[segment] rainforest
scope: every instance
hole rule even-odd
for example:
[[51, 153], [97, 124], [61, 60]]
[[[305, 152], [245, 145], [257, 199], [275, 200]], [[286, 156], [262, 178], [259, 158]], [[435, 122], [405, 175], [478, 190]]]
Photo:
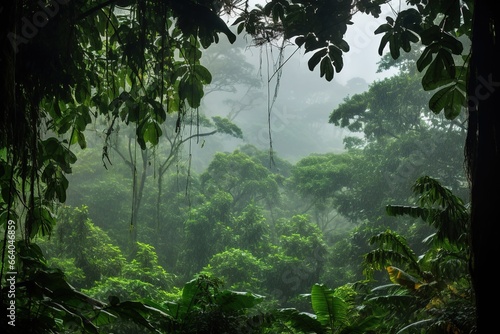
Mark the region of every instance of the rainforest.
[[[491, 271], [500, 250], [496, 220], [500, 182], [499, 133], [499, 17], [492, 4], [470, 0], [261, 0], [25, 0], [4, 2], [0, 7], [1, 35], [0, 213], [2, 333], [163, 333], [167, 334], [320, 333], [486, 333], [497, 326], [492, 306], [499, 294], [491, 285]], [[340, 80], [355, 59], [361, 68], [368, 59], [376, 59], [376, 74]], [[349, 32], [362, 24], [379, 43], [370, 56], [366, 45], [349, 38]], [[307, 75], [293, 68], [296, 57], [302, 57]], [[373, 30], [364, 20], [377, 23]]]

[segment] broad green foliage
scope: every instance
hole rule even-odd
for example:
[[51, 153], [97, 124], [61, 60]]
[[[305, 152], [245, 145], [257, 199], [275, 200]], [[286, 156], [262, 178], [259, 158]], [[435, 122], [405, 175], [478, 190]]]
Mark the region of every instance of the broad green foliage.
[[199, 208], [193, 210], [189, 220], [184, 224], [184, 229], [183, 262], [187, 264], [188, 270], [186, 270], [190, 276], [200, 270], [211, 256], [224, 248], [228, 241], [234, 237], [230, 223], [229, 225], [231, 212], [230, 209], [232, 201], [230, 194], [223, 192], [217, 192], [212, 197], [210, 202], [206, 202]]
[[167, 329], [168, 333], [197, 333], [224, 332], [232, 332], [236, 333], [244, 330], [250, 333], [258, 332], [258, 327], [254, 327], [251, 321], [252, 319], [249, 313], [251, 309], [262, 301], [262, 297], [254, 294], [242, 292], [238, 292], [222, 289], [223, 285], [220, 280], [202, 275], [185, 284], [177, 300], [163, 303], [162, 309], [166, 314], [170, 315], [173, 321], [170, 327]]
[[[437, 231], [424, 241], [428, 246], [423, 254], [416, 254], [409, 245], [406, 239], [393, 231], [386, 231], [372, 237], [369, 242], [379, 247], [365, 255], [366, 274], [371, 278], [373, 270], [387, 270], [391, 285], [376, 287], [369, 296], [369, 304], [381, 305], [390, 312], [389, 318], [395, 319], [395, 328], [424, 328], [437, 331], [448, 328], [464, 330], [473, 328], [473, 303], [470, 278], [466, 273], [469, 259], [468, 242], [463, 236], [468, 219], [467, 210], [460, 199], [432, 178], [424, 177], [416, 181], [414, 188], [415, 193], [420, 195], [417, 201], [418, 206], [388, 206], [388, 213], [392, 215], [408, 215], [421, 219], [426, 223], [435, 227]], [[457, 234], [457, 229], [462, 231]]]
[[[313, 311], [317, 321], [321, 326], [321, 331], [313, 331], [317, 333], [365, 333], [375, 331], [380, 328], [383, 320], [381, 316], [360, 314], [353, 304], [353, 300], [350, 296], [355, 295], [351, 288], [344, 286], [333, 290], [322, 284], [314, 284], [311, 289], [311, 293], [306, 295], [310, 297]], [[344, 299], [345, 296], [349, 299]]]
[[253, 203], [247, 204], [247, 206], [239, 216], [235, 217], [233, 222], [234, 226], [233, 229], [235, 246], [242, 247], [246, 249], [256, 256], [261, 257], [265, 256], [270, 251], [271, 235], [272, 228], [269, 223], [263, 215], [263, 210], [258, 206]]
[[158, 288], [158, 286], [149, 282], [134, 278], [130, 278], [124, 275], [124, 277], [114, 276], [107, 277], [105, 278], [90, 289], [84, 289], [83, 292], [99, 300], [106, 301], [116, 298], [120, 301], [150, 299], [159, 301], [163, 301], [170, 297], [166, 291]]
[[129, 262], [118, 247], [113, 244], [107, 233], [92, 223], [87, 217], [87, 207], [73, 209], [67, 208], [61, 209], [60, 218], [52, 239], [41, 243], [50, 264], [65, 271], [68, 281], [77, 288], [85, 288], [89, 295], [102, 300], [107, 300], [110, 295], [118, 296], [122, 300], [144, 298], [165, 298], [165, 293], [173, 284], [173, 276], [169, 274], [159, 265], [157, 255], [154, 247], [143, 243], [137, 243], [135, 252]]
[[[102, 328], [122, 321], [126, 321], [151, 330], [155, 328], [152, 322], [167, 316], [160, 311], [151, 307], [146, 307], [140, 303], [131, 302], [115, 303], [106, 303], [78, 291], [68, 283], [64, 273], [57, 269], [52, 269], [47, 267], [40, 248], [34, 244], [27, 246], [20, 242], [17, 247], [19, 258], [19, 274], [16, 286], [16, 313], [15, 326], [9, 327], [8, 333], [23, 333], [36, 331], [38, 333], [59, 333], [68, 332], [101, 333]], [[7, 292], [3, 291], [2, 299], [7, 297]], [[2, 328], [8, 326], [3, 323]]]
[[[383, 199], [388, 200], [407, 197], [412, 181], [423, 175], [431, 173], [459, 194], [465, 197], [463, 170], [460, 166], [462, 162], [462, 148], [455, 143], [465, 140], [465, 128], [459, 123], [445, 124], [437, 117], [425, 111], [425, 94], [414, 93], [420, 90], [415, 86], [417, 77], [409, 77], [405, 72], [394, 77], [372, 84], [369, 91], [350, 98], [333, 111], [330, 117], [330, 121], [342, 126], [364, 133], [364, 143], [350, 148], [349, 153], [357, 152], [355, 148], [362, 149], [363, 154], [349, 165], [352, 180], [359, 180], [355, 184], [363, 185], [364, 190], [354, 187], [341, 193], [337, 202], [340, 203], [339, 212], [347, 214], [346, 209], [350, 209], [354, 212], [360, 212], [359, 204], [372, 202], [371, 208], [382, 208], [386, 203], [374, 204], [383, 192]], [[379, 209], [378, 212], [367, 212], [359, 218], [375, 219], [384, 213]], [[386, 99], [386, 95], [400, 95], [392, 98]], [[455, 165], [455, 170], [451, 172]]]
[[276, 245], [269, 250], [267, 255], [264, 260], [269, 266], [265, 279], [268, 291], [283, 305], [289, 306], [298, 300], [293, 301], [299, 294], [307, 292], [312, 284], [317, 283], [324, 268], [326, 252], [327, 252], [322, 233], [316, 225], [310, 221], [309, 217], [304, 215], [298, 215], [288, 219], [281, 219], [276, 222]]
[[312, 223], [309, 216], [305, 215], [297, 215], [288, 220], [284, 219], [277, 222], [277, 233], [279, 236], [279, 244], [287, 255], [299, 258], [302, 258], [304, 254], [312, 254], [314, 257], [313, 262], [322, 262], [323, 255], [325, 254], [325, 245], [323, 239], [322, 233], [317, 226]]
[[334, 295], [333, 291], [321, 285], [313, 285], [311, 295], [313, 309], [318, 318], [318, 320], [322, 325], [331, 329], [347, 324], [348, 305], [344, 300]]
[[437, 230], [435, 238], [439, 242], [448, 241], [454, 244], [459, 244], [466, 245], [466, 233], [469, 219], [466, 206], [461, 198], [454, 195], [451, 190], [443, 186], [436, 180], [427, 176], [417, 179], [413, 187], [413, 192], [419, 196], [417, 200], [417, 207], [401, 206], [387, 206], [387, 213], [390, 215], [400, 215], [407, 214], [413, 217], [422, 219]]

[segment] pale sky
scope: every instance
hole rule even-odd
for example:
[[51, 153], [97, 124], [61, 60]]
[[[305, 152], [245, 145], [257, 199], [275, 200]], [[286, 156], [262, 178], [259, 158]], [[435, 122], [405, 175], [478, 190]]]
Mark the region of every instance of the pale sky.
[[[362, 77], [369, 83], [387, 76], [391, 73], [376, 73], [377, 69], [377, 63], [381, 57], [378, 54], [378, 49], [382, 35], [375, 35], [374, 32], [380, 25], [386, 22], [385, 16], [395, 16], [390, 12], [390, 7], [387, 5], [382, 7], [383, 13], [376, 19], [370, 15], [359, 13], [354, 15], [353, 20], [354, 24], [348, 27], [345, 38], [350, 47], [350, 51], [344, 55], [344, 67], [340, 73], [335, 73], [335, 80], [342, 84], [346, 84], [348, 80], [354, 77]], [[307, 62], [312, 54], [303, 55], [303, 49], [295, 54], [289, 62], [288, 67], [295, 67], [299, 69], [303, 68], [305, 72], [310, 72], [307, 66]], [[250, 1], [251, 4], [256, 3], [265, 4], [267, 1], [259, 0], [254, 1]], [[399, 6], [400, 0], [391, 1], [395, 6]], [[316, 77], [319, 77], [319, 72], [315, 68]], [[384, 51], [388, 51], [387, 46]]]

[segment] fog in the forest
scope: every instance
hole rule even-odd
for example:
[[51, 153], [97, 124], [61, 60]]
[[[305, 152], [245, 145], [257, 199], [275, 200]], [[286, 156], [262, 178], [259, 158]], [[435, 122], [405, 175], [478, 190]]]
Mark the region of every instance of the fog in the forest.
[[[287, 43], [282, 56], [276, 46], [256, 46], [242, 33], [236, 43], [251, 69], [246, 73], [259, 83], [260, 87], [250, 87], [244, 84], [237, 83], [233, 86], [234, 92], [215, 92], [207, 94], [200, 110], [208, 116], [218, 115], [229, 118], [243, 130], [244, 140], [225, 138], [222, 142], [214, 138], [207, 138], [203, 148], [199, 150], [200, 145], [194, 145], [192, 149], [195, 161], [197, 156], [206, 162], [207, 154], [216, 151], [230, 151], [243, 144], [251, 144], [263, 150], [271, 149], [281, 157], [294, 162], [312, 153], [338, 152], [344, 149], [343, 139], [348, 131], [328, 123], [329, 115], [345, 98], [365, 91], [372, 82], [394, 74], [395, 70], [379, 71], [377, 66], [380, 59], [378, 52], [380, 37], [372, 32], [384, 21], [384, 12], [378, 19], [362, 14], [354, 15], [353, 24], [347, 33], [346, 40], [350, 45], [350, 51], [345, 54], [344, 66], [341, 72], [335, 74], [331, 82], [320, 76], [319, 66], [312, 71], [308, 69], [307, 61], [312, 54], [306, 54], [291, 43]], [[217, 45], [207, 53], [221, 53], [235, 46], [222, 37]], [[220, 64], [213, 67], [209, 59], [204, 62], [209, 69], [214, 69], [214, 82], [222, 74]]]

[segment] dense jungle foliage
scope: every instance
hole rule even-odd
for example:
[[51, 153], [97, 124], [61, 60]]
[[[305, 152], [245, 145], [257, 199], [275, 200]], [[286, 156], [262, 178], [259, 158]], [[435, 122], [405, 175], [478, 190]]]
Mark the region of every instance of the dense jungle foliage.
[[[245, 134], [230, 118], [205, 116], [202, 99], [210, 92], [259, 85], [245, 74], [245, 63], [229, 78], [203, 61], [211, 48], [225, 37], [233, 46], [241, 35], [249, 35], [255, 47], [284, 49], [288, 42], [311, 53], [307, 66], [330, 82], [342, 68], [350, 47], [343, 38], [354, 13], [378, 17], [385, 0], [332, 1], [298, 1], [274, 0], [250, 9], [249, 1], [126, 1], [55, 0], [48, 2], [11, 1], [2, 6], [2, 114], [0, 158], [0, 213], [2, 228], [2, 327], [9, 333], [350, 333], [476, 333], [485, 327], [483, 302], [491, 297], [479, 289], [488, 253], [498, 245], [478, 245], [479, 228], [483, 221], [478, 199], [485, 186], [473, 178], [497, 164], [494, 154], [485, 168], [480, 161], [492, 149], [479, 139], [497, 120], [485, 124], [477, 110], [491, 110], [489, 96], [496, 96], [496, 72], [490, 72], [475, 58], [473, 25], [498, 48], [495, 17], [489, 21], [489, 30], [472, 19], [476, 9], [485, 19], [493, 12], [470, 1], [406, 1], [374, 33], [382, 35], [380, 69], [397, 66], [397, 75], [372, 83], [366, 92], [349, 96], [331, 112], [327, 122], [349, 130], [342, 152], [309, 155], [292, 164], [273, 151], [270, 127], [268, 151], [244, 143], [233, 151], [219, 151], [197, 169], [193, 167], [192, 145], [235, 139], [244, 142]], [[280, 76], [284, 59], [279, 58], [275, 75]], [[468, 165], [464, 171], [464, 148]]]

